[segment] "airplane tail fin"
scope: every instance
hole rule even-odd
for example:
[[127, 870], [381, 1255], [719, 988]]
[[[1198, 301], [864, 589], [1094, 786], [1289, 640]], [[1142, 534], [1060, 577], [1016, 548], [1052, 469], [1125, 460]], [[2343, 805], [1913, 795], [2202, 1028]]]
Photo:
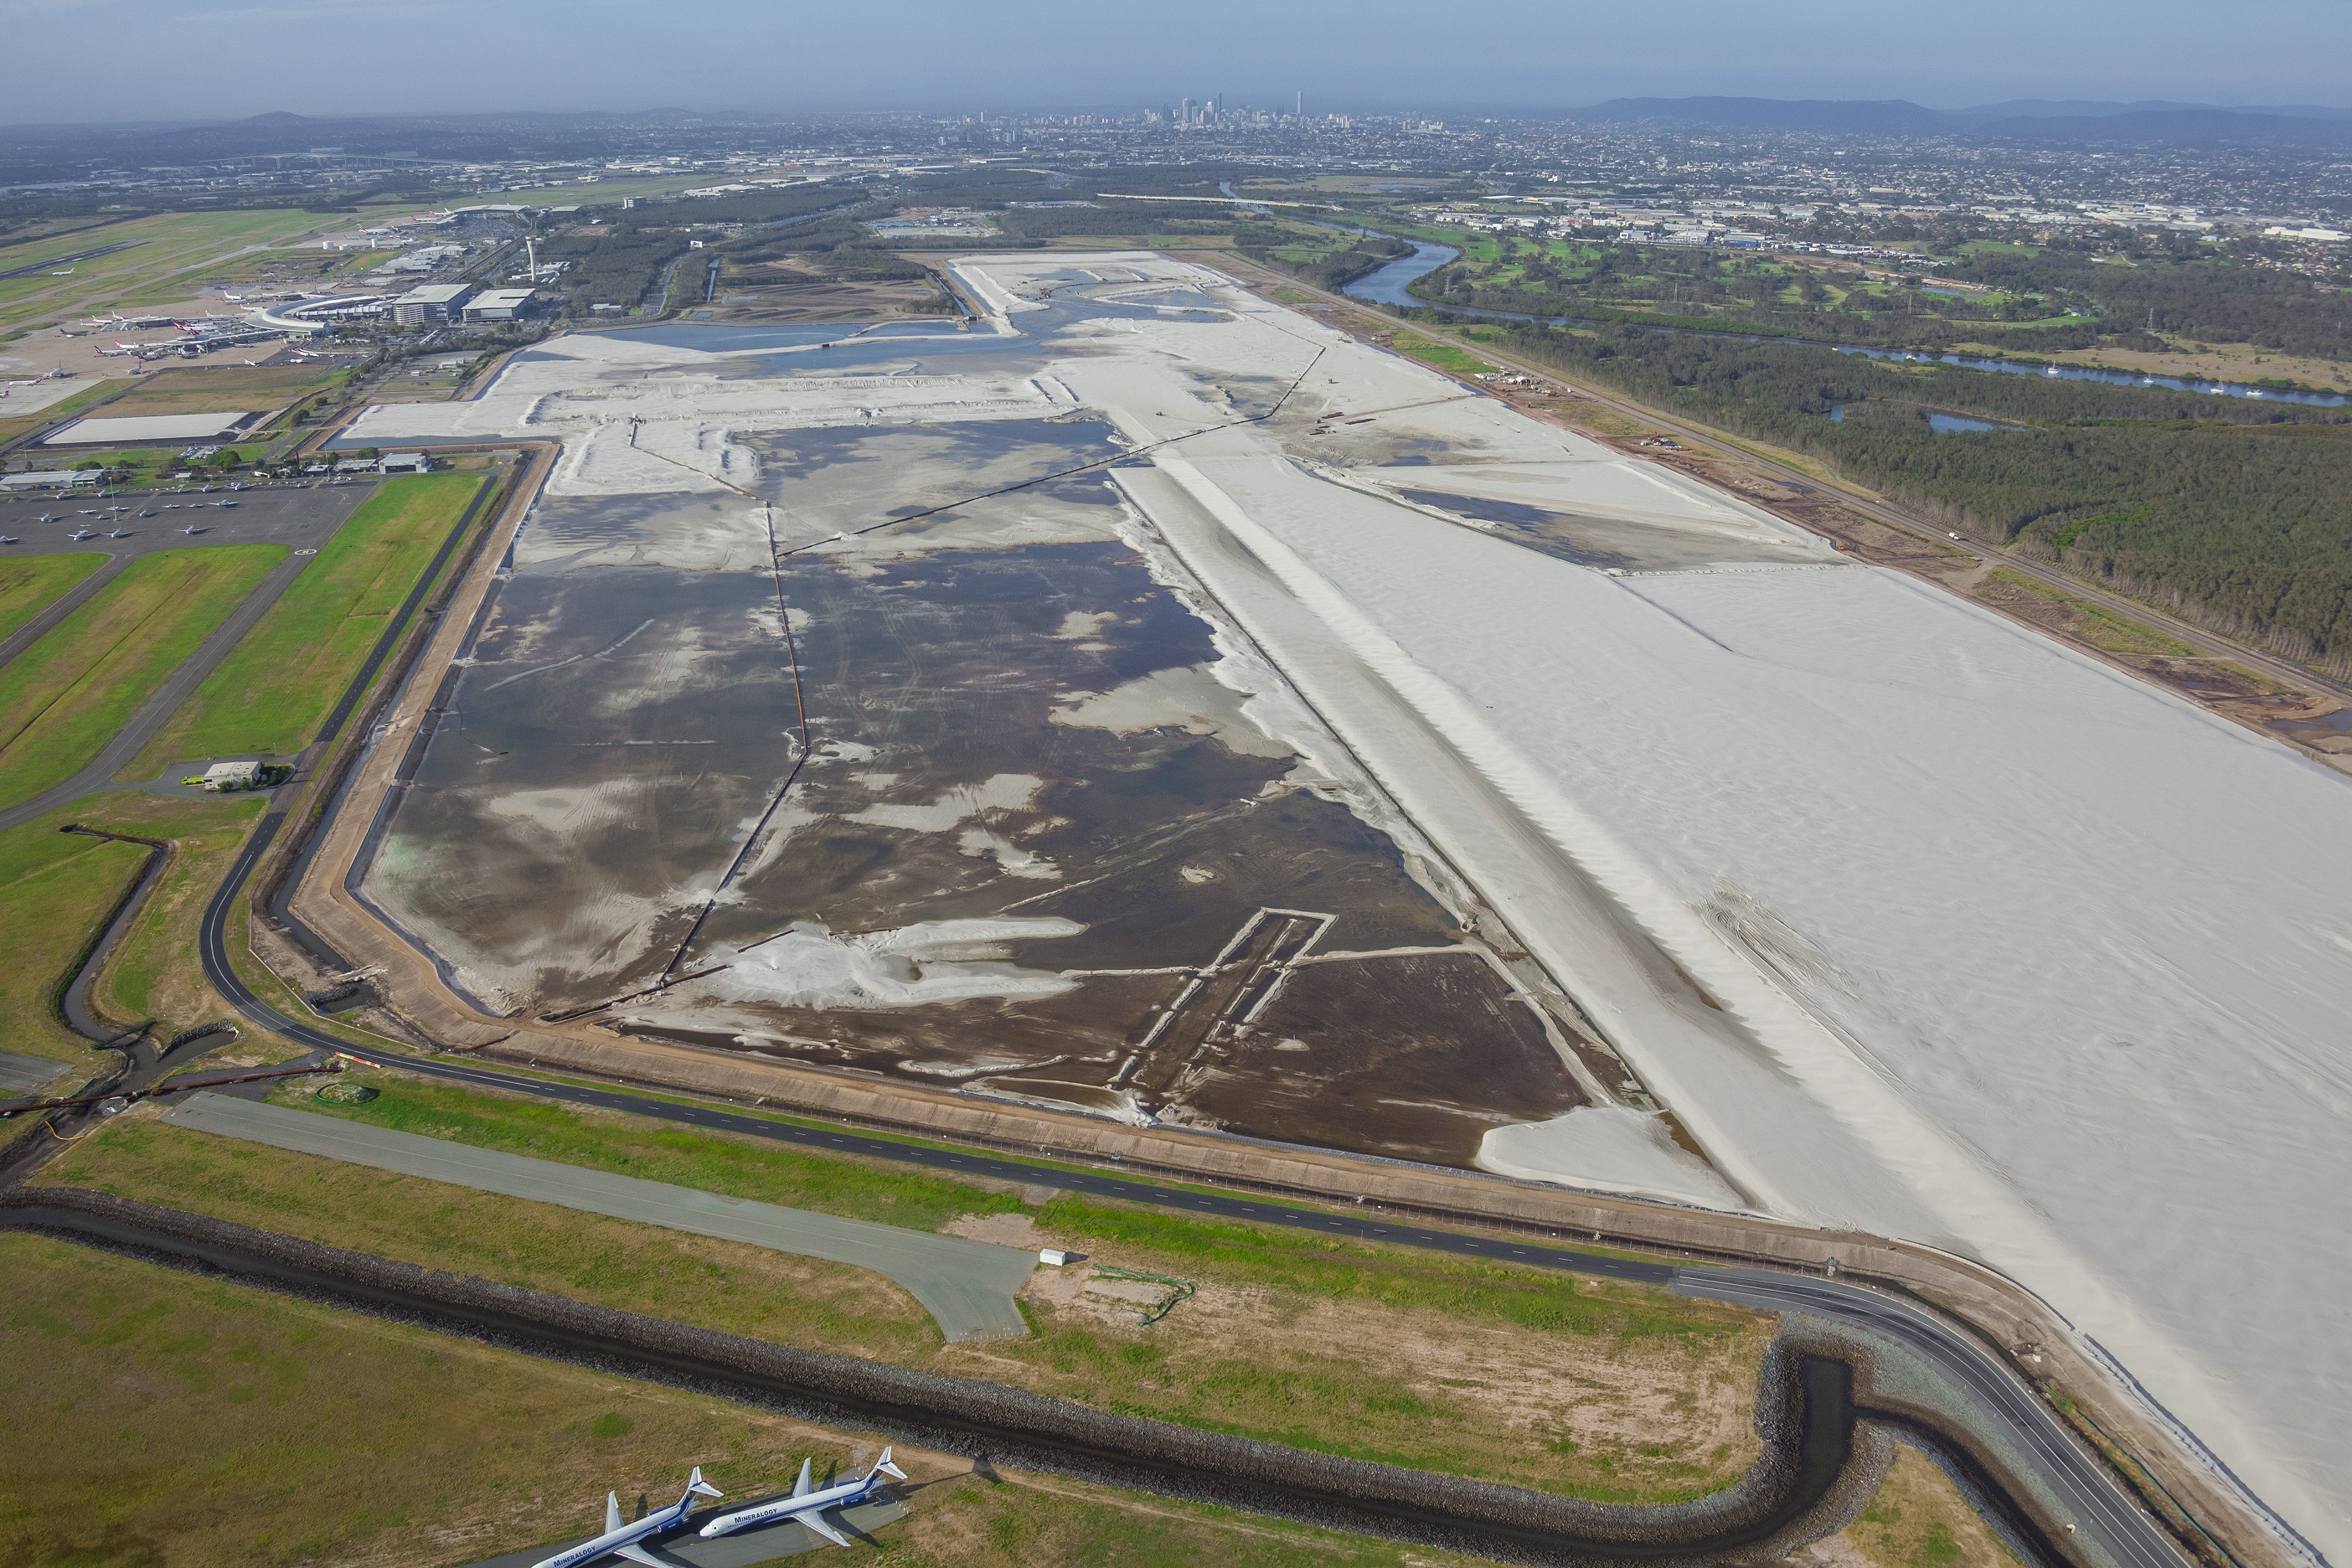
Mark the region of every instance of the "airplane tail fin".
[[868, 1473], [870, 1481], [875, 1475], [887, 1474], [903, 1482], [908, 1479], [905, 1473], [892, 1462], [893, 1449], [886, 1447], [873, 1471]]
[[618, 1501], [617, 1492], [608, 1492], [607, 1508], [605, 1513], [605, 1534], [620, 1530], [624, 1522], [621, 1506]]
[[687, 1489], [688, 1496], [698, 1494], [709, 1498], [719, 1498], [724, 1495], [720, 1490], [704, 1480], [699, 1468], [696, 1467], [692, 1471]]

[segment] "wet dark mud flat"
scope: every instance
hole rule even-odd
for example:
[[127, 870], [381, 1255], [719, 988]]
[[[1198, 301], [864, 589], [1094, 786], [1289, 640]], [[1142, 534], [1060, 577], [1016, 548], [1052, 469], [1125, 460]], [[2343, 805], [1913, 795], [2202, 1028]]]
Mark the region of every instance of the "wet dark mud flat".
[[772, 594], [763, 573], [676, 570], [646, 563], [584, 569], [561, 559], [520, 568], [506, 584], [363, 885], [371, 898], [452, 963], [471, 993], [504, 1011], [550, 997], [567, 999], [659, 973], [662, 937], [675, 943], [691, 917], [685, 890], [710, 881], [743, 822], [758, 814], [789, 759], [794, 694], [774, 648]]
[[[852, 531], [1118, 455], [1101, 421], [1078, 417], [736, 434], [760, 458], [760, 494], [561, 495], [541, 500], [364, 885], [370, 897], [491, 1006], [550, 1015], [633, 997], [600, 1016], [610, 1027], [937, 1086], [1462, 1165], [1493, 1125], [1548, 1118], [1582, 1101], [1551, 1024], [1500, 974], [1386, 832], [1362, 782], [1327, 778], [1298, 747], [1339, 755], [1253, 650], [1204, 617], [1196, 588], [1160, 581], [1133, 542], [1143, 527], [1099, 470], [1070, 475], [856, 538]], [[1392, 955], [1301, 963], [1327, 953]]]
[[1518, 502], [1421, 489], [1400, 489], [1397, 493], [1406, 500], [1472, 520], [1496, 525], [1501, 536], [1542, 553], [1581, 565], [1602, 567], [1625, 567], [1634, 563], [1632, 557], [1621, 552], [1600, 547], [1597, 542], [1605, 531], [1595, 521]]
[[[1356, 962], [1288, 969], [1307, 951], [1459, 949], [1470, 939], [1410, 873], [1391, 839], [1298, 779], [1298, 757], [1250, 725], [1203, 667], [1219, 657], [1209, 630], [1122, 545], [1096, 542], [841, 562], [803, 556], [787, 568], [817, 747], [769, 846], [704, 927], [688, 966], [727, 962], [730, 971], [624, 1009], [623, 1028], [941, 1085], [1452, 1163], [1468, 1163], [1487, 1127], [1549, 1115], [1581, 1101], [1537, 1016], [1477, 954], [1367, 961], [1394, 971], [1375, 1005], [1297, 1012], [1288, 988], [1319, 998]], [[1351, 1089], [1318, 1117], [1318, 1085], [1344, 1076]], [[1368, 1141], [1349, 1129], [1361, 1107], [1378, 1104], [1381, 1127]], [[1263, 1001], [1282, 1029], [1247, 1016]]]
[[[787, 550], [934, 509], [973, 496], [1116, 458], [1121, 450], [1099, 419], [1073, 417], [941, 424], [915, 427], [842, 427], [741, 434], [736, 439], [760, 457], [759, 492], [775, 503], [778, 542]], [[897, 537], [919, 547], [927, 534], [953, 528], [959, 547], [971, 548], [970, 534], [991, 521], [1036, 534], [1053, 530], [1064, 504], [1104, 509], [1114, 503], [1097, 478], [1076, 477], [1024, 492], [1019, 508], [975, 511], [961, 507], [938, 519], [915, 522]], [[1108, 531], [1106, 519], [1073, 519], [1064, 529], [1099, 538]]]

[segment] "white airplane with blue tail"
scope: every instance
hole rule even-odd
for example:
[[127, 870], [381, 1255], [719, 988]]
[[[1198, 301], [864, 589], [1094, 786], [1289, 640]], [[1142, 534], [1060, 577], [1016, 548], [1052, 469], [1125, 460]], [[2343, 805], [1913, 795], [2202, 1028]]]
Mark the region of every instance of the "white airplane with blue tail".
[[693, 1507], [697, 1497], [719, 1498], [724, 1494], [703, 1480], [698, 1467], [693, 1470], [686, 1489], [675, 1505], [651, 1512], [634, 1523], [624, 1523], [617, 1494], [608, 1492], [604, 1531], [599, 1536], [539, 1562], [533, 1568], [577, 1568], [614, 1555], [653, 1568], [666, 1568], [662, 1562], [636, 1544], [646, 1538], [669, 1529], [683, 1521]]
[[793, 1493], [786, 1498], [723, 1514], [704, 1525], [698, 1532], [703, 1538], [715, 1538], [751, 1527], [790, 1519], [826, 1542], [847, 1548], [852, 1542], [821, 1517], [826, 1510], [848, 1507], [866, 1500], [882, 1484], [878, 1479], [886, 1475], [902, 1481], [908, 1477], [892, 1462], [892, 1450], [887, 1447], [873, 1470], [860, 1479], [819, 1489], [812, 1489], [812, 1461], [805, 1458]]

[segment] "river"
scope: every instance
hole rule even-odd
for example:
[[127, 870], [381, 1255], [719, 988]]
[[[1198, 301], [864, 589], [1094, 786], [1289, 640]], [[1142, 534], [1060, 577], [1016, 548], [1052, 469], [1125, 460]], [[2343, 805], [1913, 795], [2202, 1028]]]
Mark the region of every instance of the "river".
[[[1980, 371], [2145, 387], [2330, 407], [2343, 406], [2352, 400], [2341, 395], [2298, 391], [2235, 383], [1975, 356], [1874, 348], [1795, 338], [1765, 337], [1727, 332], [1697, 334], [1750, 342], [1779, 342], [1896, 362], [1936, 363]], [[1344, 288], [1345, 294], [1364, 301], [1403, 309], [1430, 308], [1432, 303], [1409, 292], [1411, 283], [1457, 258], [1461, 252], [1452, 247], [1416, 240], [1412, 256], [1397, 258]], [[1568, 324], [1570, 319], [1445, 305], [1441, 308], [1457, 315], [1558, 326]], [[1693, 329], [1660, 326], [1658, 331], [1687, 331]], [[1376, 231], [1360, 231], [1379, 237]]]

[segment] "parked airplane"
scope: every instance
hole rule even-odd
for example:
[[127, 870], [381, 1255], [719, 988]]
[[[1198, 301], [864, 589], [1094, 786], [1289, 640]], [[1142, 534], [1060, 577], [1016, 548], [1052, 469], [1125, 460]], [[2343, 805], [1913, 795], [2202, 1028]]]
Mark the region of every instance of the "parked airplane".
[[107, 537], [113, 538], [122, 538], [132, 537], [129, 531], [121, 529], [119, 526], [110, 531]]
[[717, 1498], [724, 1494], [703, 1480], [698, 1466], [677, 1502], [654, 1511], [634, 1523], [624, 1523], [616, 1493], [608, 1493], [604, 1531], [597, 1537], [540, 1562], [533, 1568], [576, 1568], [608, 1556], [617, 1556], [655, 1568], [661, 1568], [661, 1562], [635, 1543], [680, 1522], [690, 1510], [698, 1495]]
[[11, 536], [0, 535], [0, 545], [13, 544], [19, 542], [16, 537]]
[[204, 527], [194, 524], [191, 524], [184, 529], [184, 533], [191, 535], [199, 534], [206, 531]]
[[44, 512], [36, 518], [37, 521], [44, 523], [65, 521], [61, 515]]
[[79, 530], [69, 537], [76, 542], [85, 541], [97, 537], [95, 533], [86, 527]]
[[847, 1547], [852, 1542], [822, 1518], [824, 1511], [865, 1502], [880, 1484], [878, 1478], [887, 1475], [902, 1481], [908, 1478], [892, 1463], [892, 1450], [887, 1447], [873, 1470], [862, 1479], [817, 1490], [812, 1489], [812, 1462], [805, 1458], [791, 1497], [724, 1514], [703, 1526], [698, 1533], [705, 1538], [716, 1538], [743, 1529], [789, 1518], [820, 1538], [837, 1545]]

